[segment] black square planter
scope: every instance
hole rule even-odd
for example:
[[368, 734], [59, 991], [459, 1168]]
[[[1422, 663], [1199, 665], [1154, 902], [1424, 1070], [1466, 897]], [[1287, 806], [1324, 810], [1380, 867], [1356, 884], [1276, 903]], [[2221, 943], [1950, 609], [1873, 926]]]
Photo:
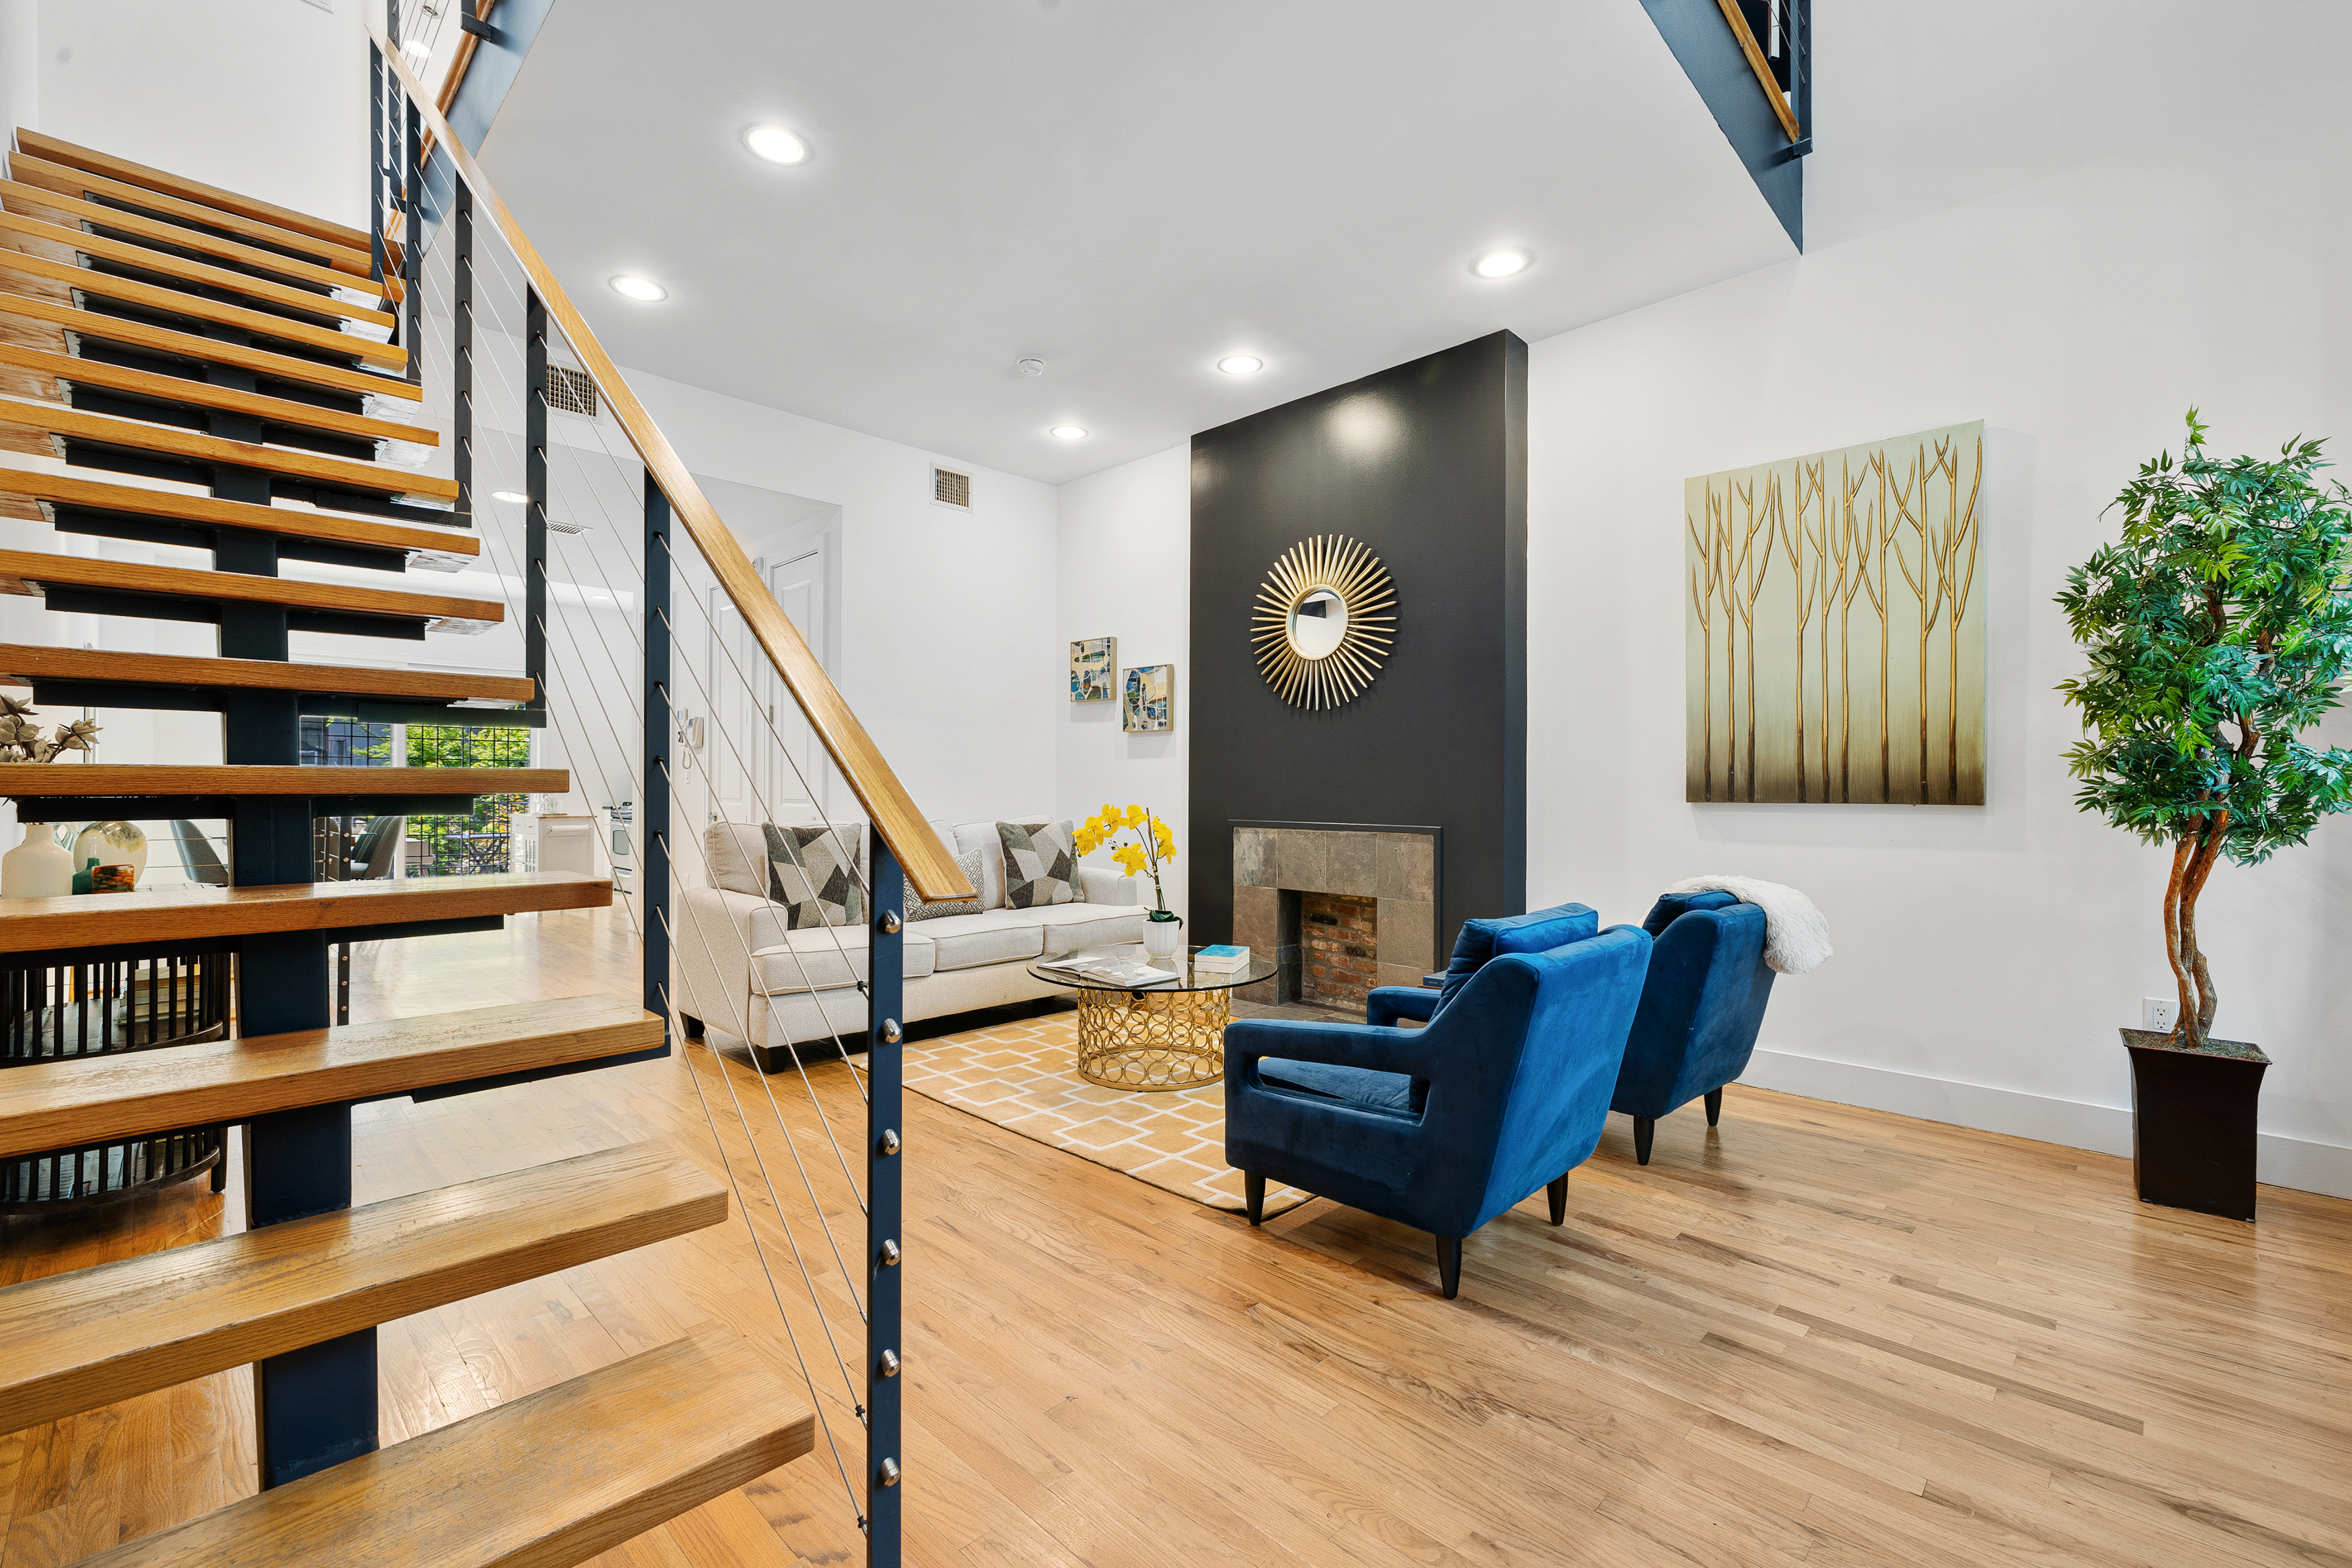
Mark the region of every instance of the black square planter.
[[2270, 1059], [2252, 1044], [2214, 1040], [2192, 1050], [2164, 1034], [2126, 1029], [2121, 1031], [2133, 1068], [2134, 1174], [2140, 1200], [2245, 1221], [2255, 1218], [2257, 1105], [2261, 1082]]

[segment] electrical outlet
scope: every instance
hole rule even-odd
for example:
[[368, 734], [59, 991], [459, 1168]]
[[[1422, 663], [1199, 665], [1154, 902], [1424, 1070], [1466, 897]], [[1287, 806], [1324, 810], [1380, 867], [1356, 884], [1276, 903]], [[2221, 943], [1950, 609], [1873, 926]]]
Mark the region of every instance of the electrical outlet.
[[2144, 997], [2143, 1001], [2143, 1016], [2142, 1028], [2147, 1031], [2169, 1034], [2174, 1030], [2177, 1020], [2179, 1003], [2177, 998]]

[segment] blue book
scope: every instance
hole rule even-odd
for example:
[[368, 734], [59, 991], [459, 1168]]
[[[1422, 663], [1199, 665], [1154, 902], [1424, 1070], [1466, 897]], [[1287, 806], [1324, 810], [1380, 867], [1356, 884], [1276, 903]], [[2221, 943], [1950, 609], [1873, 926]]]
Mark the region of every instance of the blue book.
[[1251, 950], [1246, 946], [1225, 944], [1203, 946], [1194, 956], [1193, 963], [1209, 967], [1235, 967], [1247, 966]]

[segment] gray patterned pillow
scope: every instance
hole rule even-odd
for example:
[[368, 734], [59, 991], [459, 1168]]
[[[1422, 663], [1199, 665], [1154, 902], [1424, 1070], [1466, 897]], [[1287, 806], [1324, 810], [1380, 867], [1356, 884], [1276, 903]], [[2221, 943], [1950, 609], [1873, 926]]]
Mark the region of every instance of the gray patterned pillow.
[[982, 880], [981, 851], [974, 849], [956, 857], [956, 863], [970, 886], [976, 891], [971, 899], [924, 902], [909, 880], [905, 885], [905, 921], [910, 922], [951, 915], [981, 914], [982, 906], [978, 894]]
[[1076, 862], [1074, 830], [1070, 822], [1040, 822], [996, 824], [1004, 857], [1007, 907], [1035, 907], [1076, 902]]
[[863, 924], [862, 869], [858, 864], [856, 829], [835, 830], [821, 826], [780, 826], [765, 825], [770, 874], [769, 898], [787, 909], [787, 929]]

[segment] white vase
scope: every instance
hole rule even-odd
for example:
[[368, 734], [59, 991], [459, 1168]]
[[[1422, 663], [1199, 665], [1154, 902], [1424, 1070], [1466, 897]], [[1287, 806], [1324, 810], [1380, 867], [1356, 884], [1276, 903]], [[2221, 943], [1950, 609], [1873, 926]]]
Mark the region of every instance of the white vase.
[[1180, 920], [1172, 919], [1163, 921], [1148, 919], [1142, 941], [1148, 954], [1154, 958], [1167, 958], [1181, 952], [1184, 946], [1182, 925]]
[[17, 898], [64, 896], [70, 893], [73, 864], [71, 854], [55, 841], [47, 823], [27, 823], [22, 842], [0, 857], [0, 897]]

